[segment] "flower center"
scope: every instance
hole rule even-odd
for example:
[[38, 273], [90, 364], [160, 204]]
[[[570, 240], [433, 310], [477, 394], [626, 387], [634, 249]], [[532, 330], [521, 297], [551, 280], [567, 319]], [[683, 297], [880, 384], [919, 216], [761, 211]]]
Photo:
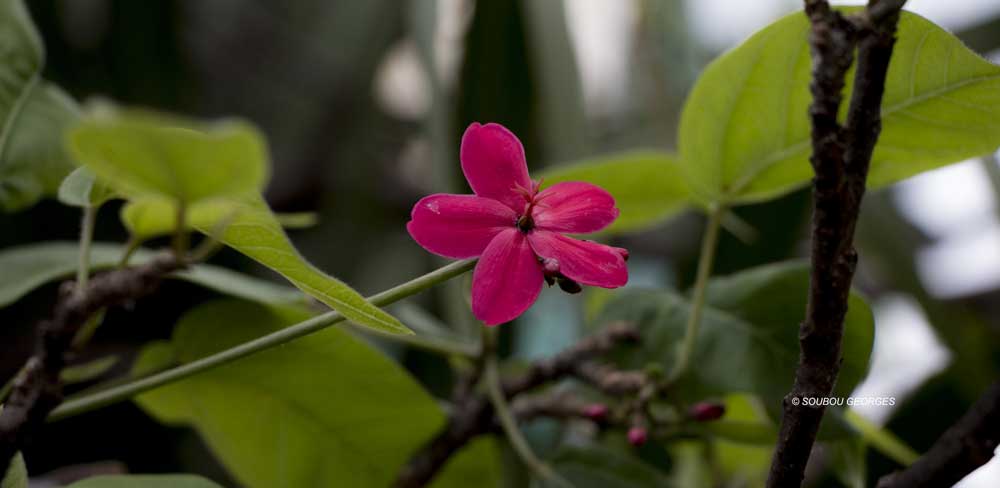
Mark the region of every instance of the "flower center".
[[517, 220], [516, 225], [518, 229], [522, 232], [526, 234], [534, 228], [534, 222], [531, 216], [529, 206], [529, 210]]

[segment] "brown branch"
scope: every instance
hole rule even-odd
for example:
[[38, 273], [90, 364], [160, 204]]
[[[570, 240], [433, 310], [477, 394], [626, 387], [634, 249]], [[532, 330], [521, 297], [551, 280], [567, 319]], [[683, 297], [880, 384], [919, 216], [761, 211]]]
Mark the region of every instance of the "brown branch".
[[[881, 128], [880, 106], [900, 8], [904, 2], [896, 0], [870, 2], [867, 10], [849, 18], [830, 8], [827, 1], [806, 1], [806, 13], [812, 25], [809, 41], [813, 58], [813, 72], [810, 87], [813, 97], [809, 113], [812, 126], [812, 163], [815, 174], [814, 180], [810, 286], [806, 316], [800, 328], [800, 359], [791, 392], [784, 398], [781, 428], [767, 483], [769, 487], [799, 487], [826, 407], [801, 405], [801, 398], [827, 398], [833, 391], [840, 368], [844, 317], [857, 259], [853, 238], [872, 153]], [[847, 72], [852, 63], [855, 47], [858, 53], [857, 68], [846, 124], [842, 126], [837, 119]]]
[[63, 283], [52, 317], [39, 323], [35, 350], [18, 376], [8, 399], [0, 413], [0, 473], [4, 473], [15, 453], [25, 446], [43, 425], [48, 415], [62, 400], [62, 387], [60, 373], [65, 365], [67, 354], [71, 351], [73, 338], [86, 321], [102, 308], [125, 303], [152, 293], [164, 276], [183, 267], [183, 263], [171, 255], [165, 255], [142, 265], [108, 272], [95, 277], [81, 290], [75, 290], [72, 282]]
[[[412, 488], [425, 486], [439, 471], [452, 455], [477, 436], [496, 431], [497, 426], [492, 405], [485, 394], [474, 391], [467, 380], [460, 382], [453, 397], [453, 405], [446, 427], [412, 456], [409, 462], [403, 467], [394, 484], [395, 488]], [[504, 395], [509, 399], [556, 380], [575, 375], [579, 366], [598, 356], [605, 354], [618, 345], [639, 342], [639, 334], [633, 327], [620, 323], [611, 325], [594, 335], [583, 339], [573, 346], [553, 357], [535, 362], [523, 375], [502, 382]], [[548, 414], [559, 417], [573, 416], [577, 407], [571, 401], [557, 407], [553, 398], [532, 398], [515, 406], [515, 412], [521, 421]], [[586, 415], [581, 409], [579, 415]], [[473, 377], [479, 376], [474, 372]]]
[[991, 386], [986, 392], [957, 423], [947, 430], [925, 454], [905, 470], [888, 475], [879, 480], [878, 488], [912, 488], [952, 486], [967, 475], [993, 458], [995, 451], [1000, 443], [1000, 380]]

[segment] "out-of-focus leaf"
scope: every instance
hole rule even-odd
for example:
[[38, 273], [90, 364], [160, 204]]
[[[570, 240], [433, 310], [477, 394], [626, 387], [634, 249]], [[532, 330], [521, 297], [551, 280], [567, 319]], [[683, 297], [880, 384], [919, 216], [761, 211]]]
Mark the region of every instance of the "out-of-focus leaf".
[[70, 384], [85, 382], [99, 378], [109, 371], [119, 362], [120, 358], [116, 356], [106, 356], [87, 362], [67, 367], [62, 370], [60, 377], [63, 383]]
[[28, 488], [28, 475], [22, 455], [19, 451], [11, 461], [6, 473], [0, 481], [0, 488]]
[[[22, 209], [33, 204], [43, 197], [57, 194], [61, 181], [72, 171], [74, 165], [62, 142], [62, 133], [79, 118], [78, 109], [74, 101], [56, 86], [36, 78], [26, 86], [21, 105], [8, 112], [0, 105], [0, 115], [7, 117], [3, 129], [4, 139], [0, 139], [0, 208], [9, 211]], [[4, 4], [21, 3], [8, 1]]]
[[[443, 424], [443, 415], [435, 401], [399, 365], [342, 329], [331, 328], [141, 395], [136, 402], [162, 422], [194, 425], [230, 472], [249, 487], [300, 486], [387, 486], [407, 457]], [[201, 306], [185, 315], [175, 329], [173, 343], [177, 359], [183, 364], [275, 331], [309, 317], [299, 309], [269, 307], [241, 301], [218, 301]]]
[[102, 105], [97, 107], [69, 132], [69, 146], [76, 159], [118, 192], [130, 198], [154, 196], [164, 198], [174, 204], [190, 205], [207, 199], [260, 192], [267, 182], [270, 168], [265, 140], [256, 128], [245, 122], [230, 120], [210, 124], [134, 109], [121, 109]]
[[871, 446], [889, 458], [904, 466], [908, 466], [917, 460], [921, 455], [885, 427], [880, 426], [867, 419], [853, 409], [847, 409], [844, 413], [844, 420], [860, 433], [862, 438]]
[[[8, 306], [36, 288], [54, 280], [70, 277], [76, 270], [78, 263], [78, 244], [74, 242], [60, 242], [56, 241], [19, 246], [0, 250], [0, 269], [4, 270], [8, 279], [0, 281], [0, 308]], [[302, 295], [296, 290], [223, 268], [211, 265], [199, 264], [170, 276], [203, 286], [223, 294], [265, 303], [288, 303], [302, 300]], [[113, 268], [120, 261], [123, 250], [119, 245], [108, 243], [94, 243], [91, 253], [91, 267], [95, 270]], [[148, 250], [140, 250], [133, 257], [133, 263], [142, 263], [152, 258], [154, 253]]]
[[134, 361], [130, 373], [131, 377], [142, 377], [160, 371], [177, 364], [177, 357], [172, 343], [168, 341], [160, 340], [147, 343], [142, 347]]
[[67, 205], [79, 207], [98, 207], [107, 201], [115, 197], [114, 191], [104, 183], [98, 180], [91, 170], [85, 167], [79, 167], [69, 174], [61, 183], [58, 190], [58, 200]]
[[500, 486], [501, 478], [501, 467], [499, 463], [499, 455], [494, 440], [486, 436], [475, 440], [450, 458], [441, 471], [434, 479], [429, 486], [433, 488], [466, 488], [472, 486], [487, 488], [496, 488]]
[[275, 216], [281, 226], [287, 229], [303, 229], [313, 227], [318, 223], [319, 219], [318, 214], [314, 212], [297, 212], [295, 213], [277, 213]]
[[66, 488], [223, 488], [218, 484], [203, 477], [183, 474], [170, 474], [168, 475], [109, 475], [92, 477], [71, 484]]
[[831, 467], [835, 476], [847, 488], [866, 488], [866, 462], [865, 458], [866, 446], [862, 438], [852, 438], [827, 443], [827, 447], [830, 454]]
[[[763, 487], [765, 482], [775, 441], [777, 437], [777, 428], [768, 418], [767, 413], [758, 406], [759, 400], [749, 395], [730, 395], [725, 398], [726, 413], [722, 420], [708, 423], [706, 427], [716, 436], [715, 446], [719, 467], [729, 480], [740, 480], [748, 487]], [[743, 426], [735, 429], [732, 426]]]
[[[679, 144], [683, 168], [695, 194], [706, 202], [743, 202], [768, 199], [805, 184], [811, 177], [808, 108], [811, 98], [808, 89], [811, 63], [807, 40], [809, 29], [808, 19], [800, 11], [771, 24], [707, 67], [690, 94], [682, 115]], [[902, 12], [882, 104], [882, 132], [871, 163], [869, 185], [880, 186], [946, 164], [987, 153], [1000, 146], [1000, 68], [972, 52], [955, 37], [917, 14]], [[848, 75], [847, 95], [851, 92], [852, 81]]]
[[620, 217], [608, 228], [611, 233], [643, 229], [664, 221], [687, 207], [690, 203], [688, 191], [676, 155], [664, 152], [644, 151], [612, 155], [578, 163], [556, 167], [543, 173], [545, 186], [565, 181], [584, 181], [598, 185], [612, 194], [620, 211]]
[[[732, 393], [751, 393], [759, 395], [769, 409], [779, 409], [782, 397], [791, 389], [792, 375], [798, 364], [798, 327], [805, 315], [805, 303], [808, 287], [808, 267], [800, 261], [762, 266], [727, 277], [714, 279], [710, 282], [692, 366], [678, 385], [678, 391], [683, 391], [693, 400]], [[629, 367], [640, 368], [651, 362], [661, 363], [668, 371], [672, 368], [685, 328], [690, 306], [687, 299], [671, 292], [654, 290], [624, 290], [606, 306], [597, 323], [602, 324], [620, 320], [633, 323], [642, 331], [644, 341], [638, 349], [631, 348], [621, 355], [621, 361]], [[866, 374], [872, 346], [874, 325], [871, 311], [861, 297], [852, 292], [845, 324], [842, 368], [834, 395], [846, 397]]]
[[[635, 458], [625, 453], [598, 446], [584, 446], [578, 447], [562, 446], [548, 461], [555, 471], [577, 488], [656, 488], [673, 486], [665, 474]], [[536, 480], [537, 486], [551, 486]]]
[[21, 0], [3, 0], [0, 4], [0, 30], [3, 34], [3, 49], [0, 53], [0, 117], [0, 210], [13, 211], [32, 205], [42, 197], [55, 193], [61, 180], [73, 168], [62, 146], [62, 131], [76, 116], [76, 104], [58, 88], [42, 80], [40, 76], [44, 55], [42, 42]]
[[[308, 262], [294, 247], [265, 201], [259, 195], [240, 198], [206, 200], [192, 207], [188, 218], [191, 226], [206, 234], [219, 239], [227, 245], [279, 273], [301, 290], [339, 312], [357, 324], [396, 334], [408, 334], [413, 333], [391, 315], [368, 302], [358, 293], [341, 281], [320, 271]], [[135, 234], [160, 233], [173, 225], [170, 202], [164, 199], [154, 198], [133, 201], [123, 208], [122, 216], [125, 223]]]

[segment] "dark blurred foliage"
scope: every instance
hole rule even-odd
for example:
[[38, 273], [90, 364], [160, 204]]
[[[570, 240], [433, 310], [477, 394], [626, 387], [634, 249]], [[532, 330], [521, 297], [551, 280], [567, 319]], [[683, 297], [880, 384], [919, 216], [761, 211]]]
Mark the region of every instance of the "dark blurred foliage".
[[[454, 82], [439, 77], [434, 39], [437, 2], [425, 0], [300, 0], [289, 2], [259, 0], [165, 1], [95, 0], [29, 1], [48, 51], [45, 75], [82, 101], [94, 96], [204, 117], [240, 116], [259, 124], [268, 135], [275, 169], [267, 197], [277, 211], [318, 211], [321, 225], [291, 234], [296, 244], [314, 263], [368, 294], [430, 269], [437, 261], [411, 242], [404, 229], [411, 204], [426, 192], [467, 192], [457, 161], [460, 133], [470, 121], [499, 121], [511, 128], [524, 141], [532, 170], [564, 161], [632, 147], [672, 147], [682, 100], [701, 66], [713, 56], [688, 34], [682, 0], [639, 1], [627, 105], [612, 113], [587, 113], [561, 1], [461, 2], [466, 27]], [[955, 357], [951, 367], [918, 390], [890, 422], [890, 428], [919, 450], [927, 447], [999, 372], [996, 293], [959, 300], [936, 300], [921, 286], [914, 265], [918, 248], [927, 240], [895, 210], [887, 190], [869, 196], [858, 233], [862, 264], [860, 286], [874, 297], [897, 291], [916, 298]], [[226, 480], [224, 473], [191, 431], [161, 427], [129, 403], [55, 424], [26, 455], [33, 472], [40, 473], [65, 465], [115, 459], [138, 471], [198, 471]], [[715, 270], [721, 274], [805, 254], [810, 196], [805, 190], [772, 202], [734, 209], [735, 216], [756, 231], [751, 239], [723, 236]], [[96, 339], [96, 351], [133, 351], [140, 342], [166, 337], [180, 312], [209, 297], [205, 291], [175, 283], [128, 311], [113, 311]], [[618, 240], [682, 285], [691, 283], [702, 219], [690, 212], [654, 230]], [[375, 77], [386, 56], [405, 41], [414, 44], [424, 68], [430, 107], [418, 117], [393, 114], [375, 99]], [[76, 237], [77, 212], [50, 201], [18, 214], [0, 216], [0, 246]], [[6, 353], [0, 360], [0, 378], [13, 374], [30, 346], [29, 330], [51, 301], [56, 287], [48, 286], [0, 314], [0, 338]], [[447, 391], [447, 365], [428, 355], [399, 351], [407, 365], [435, 392]], [[468, 312], [437, 306], [462, 293], [463, 282], [421, 296], [419, 300], [457, 328]], [[1000, 46], [1000, 30], [995, 19], [963, 35], [977, 50], [986, 51]], [[103, 209], [97, 240], [124, 240], [114, 207]], [[253, 272], [261, 270], [232, 253], [221, 253], [218, 262]], [[893, 468], [890, 461], [870, 453], [871, 480]], [[517, 341], [505, 336], [506, 347], [516, 354]]]

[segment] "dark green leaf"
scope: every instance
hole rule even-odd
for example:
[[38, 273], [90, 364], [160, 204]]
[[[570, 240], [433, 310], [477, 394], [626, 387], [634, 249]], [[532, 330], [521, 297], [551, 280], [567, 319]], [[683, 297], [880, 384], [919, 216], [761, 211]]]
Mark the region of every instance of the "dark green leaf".
[[472, 486], [484, 488], [499, 488], [502, 476], [499, 455], [494, 440], [488, 437], [483, 437], [475, 440], [451, 457], [431, 483], [429, 488], [466, 488]]
[[548, 461], [559, 474], [577, 488], [649, 488], [673, 486], [665, 474], [626, 453], [597, 446], [575, 447], [563, 446]]
[[[194, 425], [231, 473], [248, 486], [387, 486], [411, 452], [428, 439], [443, 424], [443, 416], [436, 402], [401, 367], [343, 329], [331, 328], [139, 396], [136, 402], [162, 422]], [[185, 315], [175, 329], [173, 343], [178, 361], [185, 363], [267, 334], [309, 317], [305, 312], [287, 308], [271, 308], [242, 301], [219, 301], [203, 305]]]
[[[804, 317], [808, 286], [808, 267], [800, 261], [758, 267], [727, 277], [714, 279], [710, 282], [695, 353], [687, 375], [678, 386], [692, 400], [732, 393], [752, 393], [761, 396], [770, 410], [778, 408], [784, 395], [789, 391], [798, 360], [798, 326]], [[659, 362], [667, 371], [672, 367], [682, 338], [690, 306], [686, 298], [668, 291], [639, 290], [624, 292], [606, 306], [597, 323], [608, 323], [618, 320], [631, 322], [641, 329], [645, 341], [638, 351], [630, 349], [622, 355], [622, 361], [630, 367], [640, 368], [651, 362]], [[846, 319], [843, 347], [844, 360], [834, 395], [847, 397], [866, 373], [872, 345], [874, 326], [871, 312], [862, 298], [852, 292]]]

